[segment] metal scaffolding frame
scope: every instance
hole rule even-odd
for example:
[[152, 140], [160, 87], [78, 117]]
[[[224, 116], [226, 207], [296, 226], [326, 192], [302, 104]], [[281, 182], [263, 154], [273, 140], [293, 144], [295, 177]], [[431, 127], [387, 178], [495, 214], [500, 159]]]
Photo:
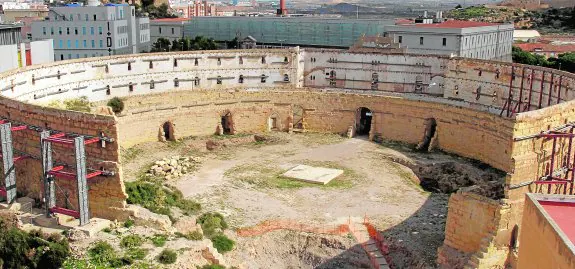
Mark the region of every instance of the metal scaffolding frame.
[[[536, 191], [543, 191], [543, 185], [547, 185], [547, 194], [551, 193], [553, 185], [557, 188], [554, 193], [561, 193], [562, 188], [562, 194], [573, 194], [575, 175], [575, 155], [571, 157], [573, 150], [572, 152], [575, 125], [571, 124], [567, 125], [568, 131], [556, 130], [550, 130], [537, 135], [537, 138], [542, 138], [548, 140], [552, 140], [552, 148], [549, 163], [546, 164], [545, 173], [544, 175], [534, 182], [537, 186]], [[560, 152], [558, 146], [558, 140], [566, 141], [563, 139], [567, 139], [567, 151], [562, 161], [558, 159]]]
[[4, 180], [4, 187], [0, 187], [0, 196], [4, 196], [6, 199], [6, 201], [9, 205], [15, 201], [17, 194], [15, 167], [14, 163], [25, 158], [25, 156], [13, 157], [12, 131], [16, 131], [26, 129], [26, 126], [11, 127], [11, 123], [7, 123], [4, 121], [0, 121], [0, 141], [2, 153], [0, 156], [2, 159], [3, 164]]
[[[45, 207], [47, 218], [53, 213], [63, 214], [80, 219], [80, 227], [86, 224], [90, 221], [89, 212], [88, 189], [87, 180], [96, 176], [103, 175], [103, 171], [97, 171], [87, 174], [86, 162], [85, 145], [99, 142], [101, 138], [97, 138], [86, 139], [82, 136], [78, 136], [73, 138], [66, 138], [66, 133], [59, 133], [51, 135], [49, 131], [44, 131], [41, 133], [42, 153], [42, 159], [44, 174], [45, 193], [46, 199]], [[75, 180], [77, 184], [77, 188], [78, 210], [59, 207], [56, 204], [56, 191], [57, 185], [55, 181], [57, 178], [65, 180]], [[53, 167], [52, 152], [52, 143], [55, 143], [74, 147], [76, 162], [75, 173], [67, 172], [63, 171], [64, 165]]]

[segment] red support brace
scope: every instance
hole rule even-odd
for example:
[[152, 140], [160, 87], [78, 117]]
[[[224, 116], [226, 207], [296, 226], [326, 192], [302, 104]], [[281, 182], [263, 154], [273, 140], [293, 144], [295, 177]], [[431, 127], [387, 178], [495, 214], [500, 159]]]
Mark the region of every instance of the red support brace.
[[551, 80], [549, 89], [548, 104], [546, 105], [550, 106], [551, 104], [553, 90], [554, 82], [554, 73], [551, 73]]
[[49, 210], [53, 213], [57, 213], [74, 217], [74, 218], [78, 218], [80, 217], [80, 213], [77, 211], [69, 209], [58, 207], [53, 207]]
[[562, 81], [563, 76], [562, 76], [559, 77], [558, 91], [557, 100], [557, 104], [559, 104], [561, 100], [562, 83]]
[[539, 109], [542, 108], [542, 102], [544, 86], [545, 78], [545, 71], [543, 71], [541, 80], [540, 93], [539, 98], [539, 102], [538, 107]]
[[525, 107], [524, 111], [529, 111], [531, 107], [531, 103], [533, 90], [533, 82], [535, 78], [535, 70], [533, 69], [531, 69], [531, 73], [530, 84], [529, 90], [528, 101]]
[[98, 137], [93, 138], [84, 140], [84, 144], [87, 145], [93, 143], [95, 143], [100, 141], [100, 138]]

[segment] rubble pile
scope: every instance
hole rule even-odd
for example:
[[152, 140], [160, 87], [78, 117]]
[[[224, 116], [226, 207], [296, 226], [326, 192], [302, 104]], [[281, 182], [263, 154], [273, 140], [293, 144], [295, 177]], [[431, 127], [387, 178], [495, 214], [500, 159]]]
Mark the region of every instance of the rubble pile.
[[146, 175], [149, 176], [162, 178], [166, 180], [170, 180], [175, 179], [185, 174], [192, 172], [195, 168], [202, 160], [198, 157], [185, 157], [175, 156], [170, 158], [164, 158], [154, 163]]

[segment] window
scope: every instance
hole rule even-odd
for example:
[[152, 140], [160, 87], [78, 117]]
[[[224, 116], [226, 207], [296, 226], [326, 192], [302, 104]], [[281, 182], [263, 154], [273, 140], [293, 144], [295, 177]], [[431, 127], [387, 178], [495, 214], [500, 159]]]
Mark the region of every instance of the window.
[[86, 35], [86, 27], [82, 27], [82, 34], [85, 35]]
[[59, 48], [63, 48], [63, 40], [59, 40]]
[[93, 16], [93, 19], [95, 22], [97, 17], [95, 13]]
[[74, 29], [75, 35], [78, 35], [78, 27], [74, 27], [76, 28]]
[[64, 60], [64, 56], [62, 53], [60, 56], [60, 60]]
[[80, 57], [80, 55], [78, 54], [76, 54], [76, 58], [79, 59]]
[[70, 54], [68, 54], [68, 59], [72, 59], [72, 55]]
[[71, 40], [67, 40], [67, 47], [70, 48], [71, 48]]
[[151, 80], [150, 83], [150, 89], [155, 89], [155, 84], [154, 80]]
[[79, 40], [75, 40], [75, 47], [78, 48], [79, 48]]
[[153, 63], [151, 60], [149, 63], [149, 69], [153, 69]]
[[46, 35], [47, 34], [46, 29], [46, 27], [43, 27], [43, 35]]
[[244, 78], [242, 74], [241, 76], [240, 74], [238, 82], [241, 83], [243, 83], [244, 82]]
[[447, 45], [447, 40], [448, 39], [444, 38], [442, 40], [442, 45], [445, 46]]
[[90, 30], [90, 34], [93, 35], [94, 35], [94, 27], [91, 27]]
[[240, 56], [239, 59], [239, 63], [240, 65], [243, 64], [243, 57]]
[[85, 21], [88, 21], [89, 19], [89, 18], [88, 14], [85, 14]]
[[103, 30], [101, 26], [97, 28], [99, 29], [98, 30], [100, 35], [103, 34]]
[[179, 87], [179, 82], [178, 78], [175, 78], [174, 81], [174, 87]]
[[131, 71], [132, 67], [131, 66], [131, 62], [128, 62], [128, 71]]
[[120, 10], [120, 19], [123, 19], [123, 10]]
[[289, 82], [289, 75], [288, 74], [284, 74], [283, 81], [285, 82]]
[[178, 62], [177, 59], [174, 59], [173, 66], [176, 67], [178, 66]]
[[159, 27], [159, 28], [159, 32], [161, 35], [162, 31], [161, 27]]
[[133, 92], [134, 88], [132, 82], [130, 82], [128, 86], [129, 90], [129, 92]]
[[221, 65], [221, 58], [217, 58], [217, 64], [220, 65]]
[[106, 95], [110, 95], [111, 94], [111, 90], [109, 85], [107, 85], [106, 88]]
[[70, 28], [68, 27], [67, 26], [66, 31], [67, 35], [71, 34], [70, 33]]
[[194, 65], [196, 66], [200, 65], [199, 64], [197, 57], [194, 61]]
[[220, 85], [222, 84], [222, 77], [220, 76], [218, 76], [216, 80], [217, 84]]
[[69, 16], [69, 20], [72, 21], [73, 21], [73, 14], [70, 14]]
[[92, 49], [93, 48], [95, 48], [95, 40], [91, 40]]
[[398, 43], [402, 43], [402, 36], [398, 36]]
[[86, 48], [87, 46], [87, 40], [83, 40], [83, 48]]
[[54, 35], [54, 27], [51, 27], [51, 35]]
[[419, 40], [420, 45], [423, 45], [424, 43], [424, 37], [420, 37], [420, 42]]
[[267, 78], [265, 74], [262, 74], [261, 77], [261, 83], [266, 83], [266, 78]]
[[99, 44], [100, 48], [103, 48], [103, 40], [99, 40]]
[[261, 63], [263, 64], [267, 63], [266, 62], [265, 56], [261, 58]]
[[62, 27], [59, 27], [59, 35], [62, 35]]
[[200, 82], [200, 78], [199, 77], [195, 77], [194, 80], [194, 84], [195, 86], [199, 86]]
[[174, 34], [175, 30], [174, 32], [174, 28], [171, 28], [171, 33]]

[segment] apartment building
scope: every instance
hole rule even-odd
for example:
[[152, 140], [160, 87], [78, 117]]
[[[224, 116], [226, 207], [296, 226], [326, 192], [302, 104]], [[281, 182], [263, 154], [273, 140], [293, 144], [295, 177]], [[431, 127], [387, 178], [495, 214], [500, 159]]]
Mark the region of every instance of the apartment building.
[[90, 0], [87, 7], [80, 4], [69, 4], [63, 7], [50, 8], [49, 16], [43, 21], [33, 21], [32, 26], [32, 40], [54, 39], [54, 60], [62, 60], [102, 56], [129, 54], [138, 53], [150, 50], [150, 34], [149, 19], [145, 17], [137, 17], [135, 13], [135, 7], [125, 4], [110, 4], [102, 5], [98, 2]]

